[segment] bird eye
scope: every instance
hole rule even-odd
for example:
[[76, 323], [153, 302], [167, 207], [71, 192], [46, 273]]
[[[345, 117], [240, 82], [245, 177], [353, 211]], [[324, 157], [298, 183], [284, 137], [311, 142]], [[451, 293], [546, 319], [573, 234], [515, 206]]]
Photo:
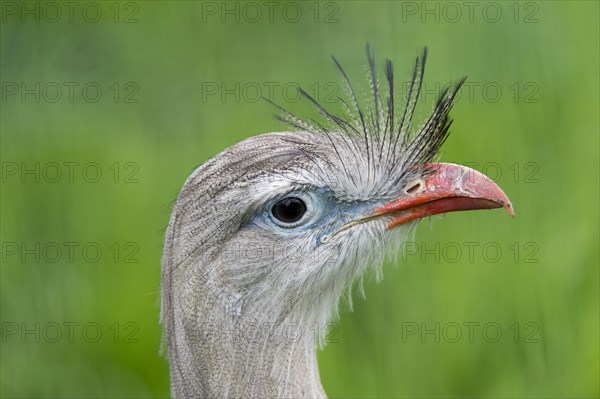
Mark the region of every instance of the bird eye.
[[302, 199], [295, 197], [287, 197], [278, 201], [272, 206], [271, 211], [272, 216], [278, 224], [288, 227], [294, 226], [297, 222], [301, 220], [307, 211], [307, 207], [305, 203]]

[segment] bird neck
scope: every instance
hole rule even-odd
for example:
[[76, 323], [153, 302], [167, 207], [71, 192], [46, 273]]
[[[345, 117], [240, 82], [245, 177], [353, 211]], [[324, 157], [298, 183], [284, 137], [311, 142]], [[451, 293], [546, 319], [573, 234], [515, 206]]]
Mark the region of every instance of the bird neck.
[[202, 306], [188, 307], [198, 310], [192, 314], [181, 312], [181, 318], [175, 320], [175, 331], [178, 338], [174, 350], [170, 348], [169, 353], [171, 365], [173, 396], [178, 398], [189, 397], [327, 397], [320, 382], [316, 352], [316, 336], [318, 329], [300, 320], [295, 320], [288, 316], [278, 320], [270, 319], [273, 315], [266, 309], [240, 309], [217, 295], [209, 298], [204, 297]]

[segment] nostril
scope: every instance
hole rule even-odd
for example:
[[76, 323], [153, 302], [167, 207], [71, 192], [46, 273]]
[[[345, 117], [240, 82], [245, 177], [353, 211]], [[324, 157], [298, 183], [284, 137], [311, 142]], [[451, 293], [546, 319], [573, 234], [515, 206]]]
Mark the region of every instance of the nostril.
[[421, 188], [421, 182], [419, 181], [414, 181], [416, 182], [412, 182], [408, 185], [406, 186], [409, 187], [405, 189], [406, 193], [411, 194], [413, 194], [419, 192]]

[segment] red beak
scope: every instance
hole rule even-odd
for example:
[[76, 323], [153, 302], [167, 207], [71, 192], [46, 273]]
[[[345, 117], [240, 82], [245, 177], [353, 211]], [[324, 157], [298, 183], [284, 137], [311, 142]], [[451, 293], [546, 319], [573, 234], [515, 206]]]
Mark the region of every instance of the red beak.
[[503, 207], [514, 219], [514, 212], [511, 202], [503, 191], [489, 178], [480, 172], [464, 166], [446, 163], [432, 163], [424, 166], [435, 171], [420, 182], [416, 182], [414, 186], [407, 191], [408, 196], [388, 203], [376, 209], [373, 216], [390, 215], [392, 219], [386, 228], [390, 229], [414, 220], [437, 214], [456, 211], [499, 208]]

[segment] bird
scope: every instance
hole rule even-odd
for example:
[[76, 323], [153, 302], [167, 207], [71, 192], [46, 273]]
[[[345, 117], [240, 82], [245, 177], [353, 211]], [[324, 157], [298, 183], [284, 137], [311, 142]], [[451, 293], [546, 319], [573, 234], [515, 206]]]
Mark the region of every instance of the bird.
[[165, 236], [161, 272], [161, 318], [164, 346], [169, 363], [171, 395], [175, 398], [221, 397], [282, 398], [327, 397], [318, 372], [317, 349], [322, 347], [329, 323], [336, 320], [343, 300], [351, 304], [353, 290], [360, 290], [365, 276], [371, 275], [380, 280], [386, 255], [394, 259], [421, 219], [428, 216], [455, 211], [503, 208], [514, 218], [513, 205], [500, 187], [483, 173], [457, 164], [438, 162], [440, 148], [447, 138], [452, 121], [449, 114], [465, 77], [441, 90], [431, 112], [420, 124], [412, 121], [420, 96], [428, 53], [426, 46], [415, 60], [406, 93], [398, 94], [392, 62], [387, 58], [381, 72], [376, 66], [374, 51], [367, 44], [367, 90], [360, 91], [336, 57], [332, 58], [345, 94], [338, 97], [338, 109], [331, 111], [300, 87], [301, 96], [317, 110], [317, 117], [301, 117], [268, 99], [277, 111], [276, 118], [286, 124], [286, 130], [253, 136], [231, 146], [196, 168], [185, 182], [174, 203]]

